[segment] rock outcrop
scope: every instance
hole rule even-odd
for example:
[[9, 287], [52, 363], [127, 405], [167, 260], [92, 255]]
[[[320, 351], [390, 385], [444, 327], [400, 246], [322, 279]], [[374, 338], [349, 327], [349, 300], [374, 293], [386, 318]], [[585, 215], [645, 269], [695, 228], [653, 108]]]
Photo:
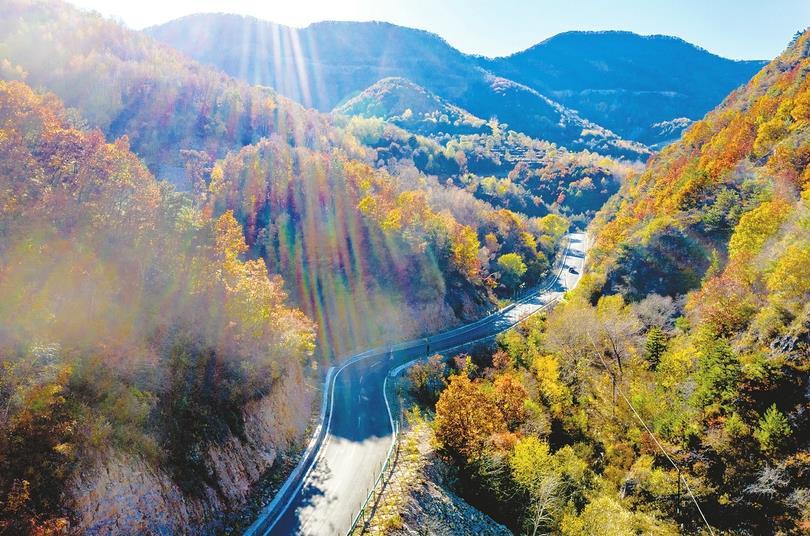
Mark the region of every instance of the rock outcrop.
[[69, 500], [77, 519], [76, 532], [82, 534], [206, 534], [222, 532], [224, 515], [238, 509], [247, 501], [256, 482], [274, 466], [279, 454], [302, 440], [311, 413], [312, 393], [304, 387], [304, 379], [300, 368], [291, 368], [278, 382], [271, 394], [248, 405], [243, 412], [244, 436], [232, 436], [209, 446], [203, 463], [211, 483], [203, 485], [192, 493], [184, 492], [172, 479], [168, 470], [121, 452], [109, 451], [89, 468], [77, 473], [69, 487]]
[[506, 536], [512, 534], [510, 530], [466, 502], [451, 490], [448, 476], [449, 468], [436, 454], [432, 442], [432, 431], [427, 423], [419, 422], [402, 437], [392, 476], [387, 479], [381, 495], [374, 500], [371, 518], [368, 522], [359, 524], [354, 534], [380, 534], [406, 536], [419, 535], [469, 535]]
[[426, 469], [426, 478], [411, 490], [410, 496], [401, 511], [402, 527], [388, 533], [394, 535], [412, 535], [416, 534], [445, 535], [478, 535], [505, 536], [513, 534], [506, 527], [496, 522], [486, 514], [476, 509], [450, 490], [441, 476], [442, 471], [436, 467], [442, 463], [435, 460]]

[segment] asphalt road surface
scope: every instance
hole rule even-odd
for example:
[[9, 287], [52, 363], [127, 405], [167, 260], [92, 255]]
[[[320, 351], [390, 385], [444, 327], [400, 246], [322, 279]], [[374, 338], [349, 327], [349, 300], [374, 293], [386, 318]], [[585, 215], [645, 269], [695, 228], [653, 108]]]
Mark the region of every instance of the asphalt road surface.
[[255, 534], [325, 536], [345, 535], [373, 484], [385, 459], [393, 438], [392, 425], [383, 389], [386, 376], [394, 369], [425, 355], [446, 351], [464, 344], [494, 336], [555, 301], [578, 283], [583, 270], [586, 246], [583, 232], [568, 235], [569, 242], [561, 267], [537, 293], [521, 300], [515, 304], [474, 323], [429, 337], [399, 344], [377, 353], [363, 353], [338, 370], [335, 374], [325, 421], [326, 430], [324, 438], [313, 458], [313, 462], [291, 489], [290, 498], [274, 514], [258, 520], [248, 532]]

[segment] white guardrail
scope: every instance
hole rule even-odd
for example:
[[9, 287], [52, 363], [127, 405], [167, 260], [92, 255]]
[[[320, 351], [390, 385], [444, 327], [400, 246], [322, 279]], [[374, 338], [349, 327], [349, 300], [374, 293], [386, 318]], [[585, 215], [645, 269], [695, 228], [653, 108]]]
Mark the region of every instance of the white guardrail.
[[[554, 262], [559, 265], [549, 283], [533, 291], [499, 310], [476, 321], [438, 334], [431, 337], [415, 339], [391, 345], [379, 346], [354, 355], [342, 364], [336, 371], [334, 366], [329, 368], [324, 380], [323, 397], [319, 418], [319, 423], [301, 459], [282, 485], [273, 500], [262, 509], [256, 521], [247, 528], [243, 534], [249, 536], [268, 534], [273, 528], [300, 491], [320, 456], [320, 448], [330, 429], [334, 397], [334, 388], [337, 377], [347, 366], [374, 356], [382, 355], [388, 352], [413, 348], [427, 343], [434, 343], [472, 330], [549, 290], [560, 278], [570, 247], [570, 240], [566, 236], [564, 245]], [[347, 534], [354, 530], [376, 488], [388, 468], [399, 437], [399, 423], [394, 421], [386, 389], [388, 377], [394, 377], [423, 358], [421, 357], [399, 366], [389, 372], [383, 383], [383, 392], [393, 434], [392, 441], [382, 467], [366, 499], [355, 517]], [[494, 334], [447, 349], [442, 352], [449, 352], [493, 338], [498, 334]], [[527, 316], [518, 320], [516, 324], [555, 303], [558, 298], [554, 298]]]
[[[400, 423], [393, 420], [390, 404], [388, 398], [387, 385], [388, 379], [396, 377], [403, 371], [430, 356], [424, 356], [415, 359], [396, 367], [389, 372], [383, 383], [383, 393], [392, 431], [392, 441], [378, 475], [359, 510], [352, 520], [347, 536], [353, 533], [361, 519], [365, 520], [365, 513], [368, 506], [377, 493], [376, 489], [384, 482], [385, 474], [389, 470], [389, 479], [393, 474], [393, 455], [398, 449], [400, 430]], [[451, 335], [455, 336], [476, 327], [498, 315], [502, 315], [520, 304], [525, 303], [538, 295], [551, 289], [561, 277], [569, 251], [570, 244], [566, 236], [565, 248], [561, 248], [561, 253], [555, 260], [555, 264], [559, 264], [553, 272], [553, 276], [548, 284], [533, 291], [519, 300], [508, 305], [496, 312], [470, 324], [427, 339], [431, 342], [439, 341]], [[498, 337], [499, 332], [440, 351], [434, 353], [445, 356], [462, 349]], [[519, 319], [505, 331], [511, 330], [531, 316], [545, 310], [557, 302], [562, 296], [556, 296], [527, 315]], [[390, 348], [394, 349], [403, 349], [413, 347], [413, 343], [422, 344], [421, 340], [409, 341], [400, 348], [396, 344]]]
[[529, 301], [541, 293], [545, 292], [550, 289], [559, 278], [570, 248], [570, 242], [567, 236], [566, 236], [560, 249], [550, 272], [555, 274], [550, 283], [542, 287], [536, 288], [526, 295], [495, 312], [469, 324], [443, 332], [428, 338], [428, 342], [439, 342], [444, 339], [452, 337], [474, 329], [487, 322], [492, 320], [494, 316], [501, 315], [513, 309], [518, 305]]
[[[324, 381], [322, 402], [319, 416], [318, 425], [301, 459], [282, 485], [272, 501], [263, 508], [255, 522], [243, 532], [245, 536], [251, 536], [268, 533], [276, 523], [280, 514], [285, 511], [303, 485], [305, 478], [301, 478], [309, 462], [317, 453], [326, 433], [323, 424], [325, 420], [327, 409], [328, 394], [334, 374], [335, 367], [329, 367]], [[297, 481], [298, 485], [293, 488]]]

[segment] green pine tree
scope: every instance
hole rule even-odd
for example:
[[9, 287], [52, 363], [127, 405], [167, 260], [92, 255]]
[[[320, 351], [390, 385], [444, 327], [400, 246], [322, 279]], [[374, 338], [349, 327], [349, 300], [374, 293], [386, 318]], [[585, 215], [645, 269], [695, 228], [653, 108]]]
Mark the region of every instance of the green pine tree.
[[661, 357], [665, 351], [667, 346], [667, 341], [666, 336], [659, 326], [653, 326], [648, 330], [646, 343], [645, 344], [645, 357], [650, 363], [653, 368], [657, 367]]
[[788, 421], [784, 414], [780, 412], [774, 404], [767, 409], [763, 417], [759, 421], [757, 430], [754, 433], [754, 437], [759, 441], [762, 451], [768, 454], [772, 454], [777, 451], [784, 441], [791, 433], [791, 429]]

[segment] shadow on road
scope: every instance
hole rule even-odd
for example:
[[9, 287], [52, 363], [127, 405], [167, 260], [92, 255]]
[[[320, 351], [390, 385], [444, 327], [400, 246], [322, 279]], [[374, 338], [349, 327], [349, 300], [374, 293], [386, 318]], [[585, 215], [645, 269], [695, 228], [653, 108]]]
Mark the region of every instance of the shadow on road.
[[476, 341], [489, 340], [555, 300], [568, 289], [567, 281], [575, 283], [582, 271], [584, 258], [582, 237], [570, 237], [570, 246], [560, 276], [541, 292], [481, 321], [429, 337], [422, 346], [419, 340], [394, 346], [390, 351], [354, 362], [337, 371], [331, 395], [332, 402], [329, 414], [327, 441], [321, 449], [319, 458], [300, 492], [274, 528], [272, 534], [334, 534], [347, 530], [374, 481], [375, 475], [384, 462], [392, 435], [391, 422], [383, 389], [386, 375], [396, 367], [437, 352], [450, 356]]

